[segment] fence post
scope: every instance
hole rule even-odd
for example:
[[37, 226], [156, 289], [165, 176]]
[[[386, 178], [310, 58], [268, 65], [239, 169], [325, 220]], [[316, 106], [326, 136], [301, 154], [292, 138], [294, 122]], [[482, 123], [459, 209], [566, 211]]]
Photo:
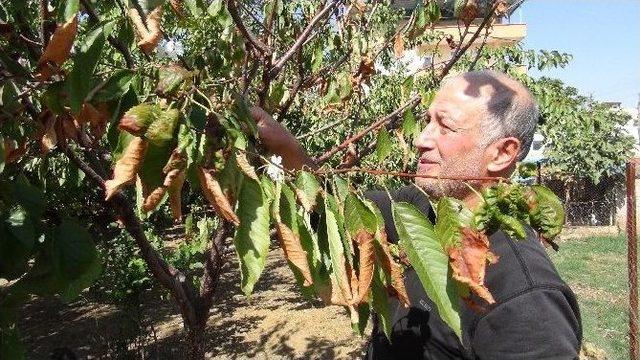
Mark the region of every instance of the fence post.
[[637, 335], [638, 329], [637, 318], [638, 308], [637, 285], [637, 240], [636, 217], [636, 197], [635, 192], [636, 164], [634, 159], [626, 163], [626, 183], [627, 205], [627, 218], [626, 222], [628, 246], [628, 266], [629, 288], [629, 352], [631, 360], [638, 360], [637, 345]]

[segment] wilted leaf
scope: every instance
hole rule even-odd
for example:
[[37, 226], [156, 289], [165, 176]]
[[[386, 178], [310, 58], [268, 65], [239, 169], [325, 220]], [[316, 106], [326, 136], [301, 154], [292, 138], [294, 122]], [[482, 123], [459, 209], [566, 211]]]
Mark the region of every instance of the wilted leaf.
[[375, 255], [374, 240], [373, 235], [365, 230], [361, 230], [355, 235], [355, 240], [358, 246], [359, 254], [358, 288], [358, 297], [356, 304], [366, 302], [369, 291], [374, 274]]
[[218, 215], [230, 222], [236, 225], [240, 224], [240, 220], [233, 210], [233, 208], [229, 202], [229, 201], [223, 192], [220, 184], [215, 177], [202, 167], [198, 167], [198, 176], [203, 193]]
[[124, 114], [119, 123], [119, 129], [124, 130], [135, 136], [140, 136], [144, 135], [150, 125], [161, 116], [161, 110], [156, 104], [144, 103], [135, 106], [130, 109]]
[[148, 146], [147, 142], [138, 137], [133, 137], [129, 143], [122, 156], [115, 164], [113, 179], [105, 181], [105, 189], [106, 195], [105, 200], [108, 200], [124, 186], [133, 183], [139, 170], [142, 165], [146, 150]]
[[478, 15], [478, 9], [477, 0], [456, 0], [454, 6], [454, 16], [462, 20], [465, 26], [469, 26]]
[[57, 145], [57, 135], [55, 129], [56, 118], [49, 110], [42, 112], [39, 118], [42, 125], [42, 137], [40, 141], [41, 147], [41, 152], [43, 155], [46, 154]]
[[156, 94], [165, 97], [175, 94], [182, 84], [191, 76], [191, 72], [176, 64], [173, 64], [159, 68], [159, 80], [155, 90]]
[[256, 181], [260, 181], [255, 171], [255, 169], [249, 162], [244, 152], [236, 152], [236, 162], [240, 170], [247, 176], [252, 179]]
[[375, 238], [378, 245], [376, 248], [376, 255], [379, 263], [384, 271], [390, 278], [392, 287], [397, 297], [404, 306], [409, 306], [410, 302], [404, 282], [404, 271], [401, 265], [395, 261], [391, 253], [385, 230], [381, 228], [376, 234]]
[[469, 228], [463, 228], [461, 231], [461, 241], [460, 246], [449, 247], [448, 251], [451, 267], [453, 271], [453, 278], [469, 286], [470, 290], [490, 304], [496, 303], [494, 299], [484, 284], [486, 266], [486, 262], [495, 263], [498, 257], [489, 250], [489, 241], [487, 237], [483, 232], [475, 231]]
[[140, 38], [138, 45], [142, 50], [142, 51], [148, 55], [152, 53], [161, 39], [162, 37], [162, 32], [160, 27], [160, 23], [162, 18], [162, 6], [158, 6], [149, 13], [146, 17], [146, 26], [136, 8], [131, 8], [128, 10], [128, 14], [134, 26], [136, 32]]
[[97, 140], [101, 139], [105, 132], [107, 123], [109, 120], [109, 116], [107, 108], [107, 104], [103, 103], [99, 104], [95, 107], [89, 103], [84, 103], [79, 114], [75, 116], [76, 121], [81, 124], [89, 124], [93, 137]]
[[36, 71], [38, 72], [37, 77], [40, 81], [48, 80], [68, 58], [77, 33], [77, 17], [73, 15], [67, 22], [56, 29], [40, 59], [39, 59]]
[[154, 188], [149, 188], [148, 184], [145, 184], [145, 182], [141, 181], [142, 187], [142, 191], [143, 201], [141, 207], [142, 212], [145, 213], [152, 211], [156, 209], [163, 199], [167, 192], [167, 188], [164, 186], [158, 186]]
[[173, 10], [179, 18], [184, 19], [185, 17], [184, 10], [182, 4], [182, 0], [170, 0], [170, 4]]
[[276, 225], [277, 235], [286, 257], [288, 261], [298, 268], [304, 278], [304, 286], [309, 286], [313, 284], [313, 280], [307, 257], [307, 252], [303, 250], [299, 237], [288, 227], [284, 223], [278, 222]]
[[168, 198], [173, 219], [176, 221], [181, 221], [182, 217], [181, 191], [185, 181], [186, 177], [186, 171], [184, 170], [175, 169], [168, 172], [165, 181], [164, 186], [167, 187], [168, 194]]
[[422, 284], [427, 294], [437, 307], [440, 316], [449, 327], [461, 338], [461, 324], [459, 312], [458, 295], [453, 281], [449, 276], [449, 264], [448, 257], [434, 233], [433, 226], [425, 216], [411, 204], [401, 202], [392, 204], [393, 216], [400, 240], [400, 244], [406, 253]]

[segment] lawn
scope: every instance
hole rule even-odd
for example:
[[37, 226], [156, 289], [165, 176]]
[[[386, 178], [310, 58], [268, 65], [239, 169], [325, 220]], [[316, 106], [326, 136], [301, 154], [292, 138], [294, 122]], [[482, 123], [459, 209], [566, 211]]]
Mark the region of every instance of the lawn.
[[584, 341], [588, 342], [605, 351], [609, 359], [623, 359], [628, 358], [628, 309], [627, 242], [624, 236], [617, 237], [592, 237], [568, 240], [561, 244], [560, 251], [556, 253], [552, 251], [550, 255], [562, 277], [568, 282], [578, 298], [583, 324]]

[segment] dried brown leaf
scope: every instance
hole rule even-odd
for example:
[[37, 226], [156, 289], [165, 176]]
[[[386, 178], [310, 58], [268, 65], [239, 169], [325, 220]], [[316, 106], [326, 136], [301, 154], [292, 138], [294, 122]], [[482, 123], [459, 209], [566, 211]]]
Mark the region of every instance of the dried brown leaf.
[[128, 14], [134, 26], [134, 29], [139, 38], [138, 45], [144, 53], [148, 55], [152, 53], [161, 39], [162, 39], [162, 33], [160, 25], [162, 14], [162, 6], [158, 6], [149, 13], [146, 17], [146, 26], [136, 8], [131, 8], [128, 10]]
[[216, 178], [208, 171], [200, 166], [197, 171], [200, 183], [203, 193], [218, 215], [236, 225], [240, 225], [240, 220], [233, 210], [233, 208], [224, 194], [220, 185]]
[[490, 304], [496, 303], [494, 299], [484, 284], [486, 266], [487, 262], [495, 263], [498, 257], [489, 250], [489, 241], [486, 235], [482, 232], [476, 231], [469, 228], [462, 228], [460, 246], [455, 246], [448, 249], [449, 258], [453, 273], [453, 278], [469, 286], [470, 290]]
[[392, 256], [387, 239], [386, 232], [382, 228], [378, 233], [378, 239], [382, 250], [382, 254], [377, 252], [375, 256], [378, 256], [379, 263], [382, 267], [384, 272], [390, 276], [391, 280], [391, 286], [396, 296], [405, 306], [409, 306], [410, 302], [404, 282], [404, 272], [403, 268], [400, 264], [396, 263]]
[[280, 242], [280, 245], [284, 251], [286, 257], [295, 267], [299, 269], [304, 279], [304, 286], [309, 286], [313, 284], [313, 281], [307, 258], [307, 252], [302, 247], [299, 236], [294, 233], [286, 224], [279, 222], [276, 225], [277, 235]]
[[402, 58], [404, 54], [405, 46], [404, 39], [402, 35], [402, 33], [398, 33], [395, 38], [394, 45], [394, 54], [397, 59]]
[[478, 15], [478, 9], [477, 0], [467, 0], [466, 3], [460, 13], [460, 20], [462, 20], [464, 24], [468, 27]]
[[153, 189], [149, 189], [143, 182], [142, 184], [142, 190], [143, 200], [141, 210], [145, 213], [156, 209], [164, 197], [167, 192], [167, 187], [163, 186], [159, 186]]
[[38, 80], [43, 81], [48, 80], [52, 75], [58, 71], [60, 66], [68, 59], [74, 41], [77, 34], [77, 17], [75, 15], [64, 24], [57, 27], [40, 59], [39, 59], [36, 71]]
[[259, 179], [255, 171], [255, 169], [249, 162], [245, 154], [237, 151], [236, 155], [236, 159], [238, 166], [244, 174], [257, 181], [259, 181]]
[[92, 134], [96, 140], [100, 139], [104, 135], [109, 118], [108, 109], [107, 104], [103, 103], [98, 104], [95, 108], [91, 103], [84, 103], [79, 113], [75, 116], [75, 120], [80, 124], [89, 124]]
[[179, 18], [184, 19], [185, 17], [182, 4], [182, 0], [170, 0], [170, 4], [173, 10]]
[[169, 196], [168, 198], [173, 219], [179, 222], [182, 218], [181, 195], [182, 188], [184, 184], [186, 177], [186, 171], [184, 170], [175, 169], [167, 173], [164, 184], [167, 188]]
[[57, 136], [55, 128], [56, 118], [50, 111], [46, 110], [39, 115], [39, 120], [42, 125], [40, 142], [41, 152], [43, 155], [48, 153], [53, 148], [57, 145]]
[[507, 1], [503, 0], [498, 0], [495, 6], [495, 15], [498, 17], [502, 17], [506, 15], [509, 8], [509, 5]]
[[105, 181], [105, 189], [106, 195], [105, 199], [108, 200], [124, 186], [135, 181], [136, 176], [143, 162], [144, 156], [148, 145], [146, 141], [138, 137], [134, 137], [129, 143], [122, 156], [116, 163], [114, 169], [113, 179]]
[[359, 304], [367, 301], [367, 295], [369, 292], [371, 284], [374, 274], [375, 254], [374, 236], [370, 233], [363, 229], [361, 229], [356, 233], [355, 240], [357, 244], [359, 253], [358, 290], [358, 296], [356, 304]]

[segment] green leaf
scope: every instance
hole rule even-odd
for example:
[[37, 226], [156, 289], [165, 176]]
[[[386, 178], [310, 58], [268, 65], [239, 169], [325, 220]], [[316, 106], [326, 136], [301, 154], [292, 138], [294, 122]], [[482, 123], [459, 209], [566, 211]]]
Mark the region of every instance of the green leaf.
[[143, 136], [152, 144], [154, 144], [160, 147], [169, 146], [174, 144], [176, 140], [176, 132], [180, 118], [180, 112], [176, 109], [168, 109], [164, 110], [159, 110], [159, 115], [148, 127]]
[[349, 280], [347, 277], [345, 266], [345, 255], [344, 246], [342, 241], [337, 219], [335, 214], [326, 200], [324, 202], [324, 217], [328, 247], [331, 261], [332, 272], [336, 278], [337, 282], [340, 286], [343, 292], [349, 292]]
[[9, 211], [9, 215], [0, 225], [0, 278], [11, 280], [21, 276], [27, 269], [27, 264], [36, 240], [36, 234], [32, 222], [28, 219], [28, 214], [22, 206], [16, 206]]
[[454, 199], [448, 197], [442, 197], [439, 201], [437, 205], [436, 220], [437, 219], [434, 229], [437, 238], [440, 242], [443, 249], [458, 245], [460, 241], [460, 228], [469, 226], [472, 214], [470, 210]]
[[223, 0], [213, 0], [207, 9], [207, 13], [212, 16], [214, 17], [218, 15], [224, 5]]
[[537, 209], [532, 209], [531, 218], [532, 225], [537, 230], [547, 239], [551, 240], [557, 236], [561, 231], [565, 218], [565, 214], [562, 202], [560, 200], [551, 190], [541, 185], [535, 185], [531, 187], [536, 197]]
[[371, 305], [373, 310], [377, 315], [387, 339], [391, 339], [392, 321], [388, 299], [387, 288], [385, 287], [384, 280], [386, 277], [382, 268], [378, 266], [376, 270], [376, 274], [374, 277], [372, 285], [372, 298]]
[[257, 125], [251, 114], [250, 110], [247, 104], [240, 94], [236, 94], [232, 111], [239, 121], [245, 124], [249, 129], [251, 133], [254, 137], [257, 137], [258, 131]]
[[59, 23], [63, 23], [68, 21], [75, 16], [77, 16], [78, 12], [80, 11], [79, 0], [65, 0], [64, 3], [64, 11], [60, 13], [62, 16], [62, 18], [59, 18], [58, 21]]
[[184, 2], [194, 18], [197, 18], [203, 15], [202, 7], [203, 8], [201, 1], [197, 0], [184, 0]]
[[85, 289], [91, 286], [100, 276], [102, 272], [102, 266], [100, 256], [95, 256], [89, 265], [80, 276], [67, 282], [59, 293], [64, 302], [68, 302], [73, 300]]
[[25, 176], [22, 174], [16, 178], [14, 182], [10, 184], [10, 191], [12, 198], [12, 202], [19, 204], [24, 208], [32, 219], [39, 221], [44, 211], [45, 205], [43, 192], [37, 187], [31, 184]]
[[[355, 313], [353, 315], [351, 320], [352, 324], [352, 328], [357, 335], [361, 336], [363, 335], [369, 319], [371, 310], [369, 303], [363, 303], [358, 306]], [[357, 317], [355, 316], [357, 313]]]
[[377, 158], [380, 163], [386, 160], [387, 156], [391, 153], [392, 149], [392, 143], [389, 136], [388, 132], [384, 126], [379, 131], [377, 137], [375, 153]]
[[88, 231], [75, 220], [68, 219], [63, 220], [59, 226], [54, 230], [54, 255], [59, 264], [61, 273], [66, 280], [75, 280], [80, 278], [91, 267], [98, 255], [94, 244]]
[[0, 359], [7, 359], [18, 360], [25, 359], [25, 349], [20, 339], [19, 334], [15, 325], [12, 326], [0, 327]]
[[414, 139], [418, 135], [420, 130], [416, 119], [411, 109], [406, 109], [403, 113], [403, 123], [402, 127], [404, 136], [409, 139]]
[[186, 82], [191, 77], [192, 73], [178, 65], [173, 64], [159, 68], [159, 80], [155, 90], [156, 94], [165, 97], [169, 97], [176, 94], [182, 84]]
[[375, 215], [355, 193], [349, 193], [346, 197], [344, 204], [344, 217], [349, 220], [346, 223], [346, 228], [353, 237], [359, 230], [363, 229], [372, 234], [376, 232], [377, 228], [377, 220]]
[[440, 316], [449, 327], [461, 338], [461, 324], [459, 312], [458, 297], [455, 284], [450, 273], [448, 257], [441, 245], [434, 232], [433, 226], [423, 214], [411, 204], [401, 202], [391, 204], [394, 220], [400, 239], [399, 243], [406, 253], [411, 264], [414, 268], [427, 294], [437, 307]]
[[145, 13], [146, 14], [150, 12], [154, 9], [159, 6], [161, 6], [167, 1], [165, 0], [135, 0], [133, 1], [137, 1], [140, 6]]
[[105, 42], [106, 37], [103, 31], [103, 26], [99, 26], [88, 34], [80, 52], [74, 58], [74, 62], [73, 67], [68, 79], [69, 93], [69, 102], [72, 112], [78, 113], [87, 96], [94, 87], [93, 75]]
[[300, 171], [295, 181], [294, 185], [297, 191], [297, 195], [303, 206], [307, 211], [315, 207], [317, 203], [317, 197], [321, 189], [319, 183], [314, 175], [308, 172], [304, 171]]
[[136, 74], [134, 71], [126, 69], [119, 69], [114, 71], [106, 81], [105, 85], [99, 90], [93, 98], [93, 101], [98, 102], [106, 102], [121, 98], [128, 91], [133, 80]]
[[269, 209], [269, 204], [259, 182], [247, 177], [246, 177], [242, 183], [238, 200], [239, 204], [237, 210], [237, 214], [240, 219], [240, 224], [237, 229], [234, 239], [235, 248], [240, 262], [241, 274], [241, 288], [247, 297], [250, 295], [264, 268], [270, 242], [269, 229], [270, 214]]

